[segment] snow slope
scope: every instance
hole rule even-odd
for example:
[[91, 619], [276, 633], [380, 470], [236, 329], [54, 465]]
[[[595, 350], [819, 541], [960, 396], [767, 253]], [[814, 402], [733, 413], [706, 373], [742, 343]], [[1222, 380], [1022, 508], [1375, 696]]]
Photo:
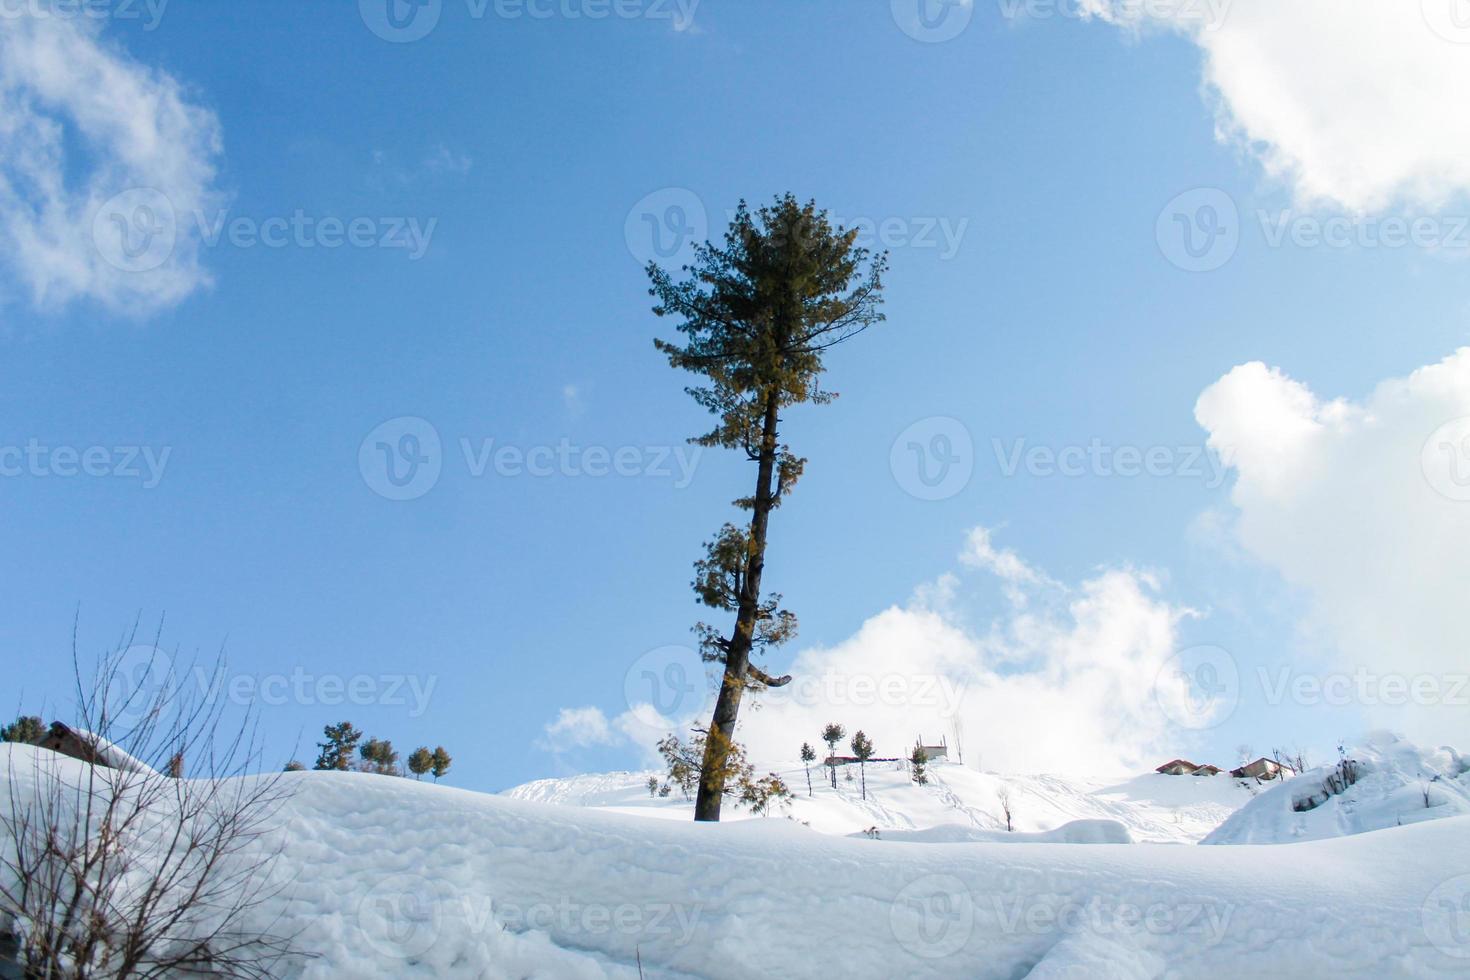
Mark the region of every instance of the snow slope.
[[[1470, 818], [1446, 819], [1359, 836], [1291, 845], [1290, 859], [1257, 860], [1253, 848], [1043, 844], [912, 844], [825, 835], [783, 818], [700, 825], [533, 802], [366, 774], [302, 772], [285, 775], [292, 792], [278, 836], [260, 847], [281, 849], [277, 874], [287, 889], [259, 914], [301, 929], [295, 942], [308, 954], [290, 975], [305, 978], [349, 977], [624, 978], [749, 978], [1058, 978], [1184, 978], [1253, 975], [1281, 978], [1464, 976], [1470, 959]], [[0, 746], [16, 763], [0, 795], [32, 793], [32, 747]], [[45, 760], [75, 779], [80, 765], [55, 756]]]
[[[945, 840], [980, 840], [973, 832], [1006, 831], [999, 793], [1009, 791], [1014, 830], [1029, 833], [1051, 832], [1075, 821], [1115, 821], [1126, 830], [1127, 837], [1139, 842], [1195, 843], [1252, 798], [1256, 788], [1226, 776], [1169, 776], [1151, 773], [1119, 783], [1052, 776], [1003, 776], [973, 771], [955, 763], [930, 764], [930, 786], [916, 786], [901, 763], [872, 764], [867, 767], [868, 800], [862, 799], [856, 770], [855, 766], [839, 768], [837, 790], [830, 788], [824, 768], [812, 770], [813, 795], [808, 798], [806, 776], [801, 768], [780, 773], [796, 795], [787, 813], [821, 832], [846, 835], [876, 827], [884, 839], [900, 839], [900, 833], [954, 826]], [[653, 772], [625, 772], [540, 780], [508, 790], [505, 795], [522, 800], [597, 808], [623, 813], [688, 820], [693, 808], [675, 789], [672, 798], [650, 798], [646, 783]], [[750, 817], [726, 803], [726, 820]]]
[[[1447, 747], [1427, 752], [1387, 732], [1377, 732], [1346, 755], [1356, 763], [1358, 780], [1339, 794], [1329, 794], [1323, 785], [1336, 766], [1317, 768], [1268, 789], [1238, 811], [1201, 842], [1207, 844], [1243, 844], [1284, 843], [1337, 837], [1443, 818], [1470, 814], [1470, 760]], [[1301, 812], [1297, 808], [1313, 802], [1317, 805]]]

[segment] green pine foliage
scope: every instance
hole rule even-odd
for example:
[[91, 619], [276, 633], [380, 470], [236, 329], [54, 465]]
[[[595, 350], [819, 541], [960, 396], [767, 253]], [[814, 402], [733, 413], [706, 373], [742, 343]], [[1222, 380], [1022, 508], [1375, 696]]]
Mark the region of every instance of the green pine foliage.
[[0, 742], [9, 742], [25, 744], [31, 744], [38, 740], [45, 732], [45, 727], [40, 716], [20, 716], [14, 723], [0, 727]]
[[333, 771], [346, 771], [350, 769], [358, 742], [363, 738], [363, 733], [355, 728], [350, 721], [344, 721], [334, 725], [324, 726], [325, 741], [318, 744], [320, 752], [314, 768], [318, 770]]
[[928, 755], [921, 746], [916, 745], [910, 757], [912, 776], [913, 781], [919, 785], [928, 785], [927, 769]]
[[433, 768], [434, 760], [433, 753], [425, 746], [420, 746], [411, 753], [408, 760], [408, 767], [416, 779], [421, 779], [422, 775], [430, 772]]
[[799, 404], [828, 404], [835, 394], [820, 388], [825, 352], [884, 319], [880, 310], [886, 255], [872, 256], [856, 244], [857, 230], [833, 228], [825, 212], [788, 194], [753, 212], [742, 200], [721, 243], [699, 243], [681, 281], [652, 262], [648, 267], [655, 316], [675, 318], [683, 343], [654, 340], [672, 367], [699, 375], [703, 384], [686, 389], [696, 402], [717, 418], [713, 429], [691, 441], [700, 445], [735, 450], [757, 467], [753, 494], [734, 501], [749, 519], [723, 525], [695, 564], [694, 594], [702, 605], [734, 618], [722, 625], [700, 622], [694, 627], [703, 657], [724, 666], [722, 680], [707, 739], [695, 813], [696, 820], [718, 820], [727, 768], [720, 754], [731, 747], [744, 693], [790, 682], [790, 678], [772, 678], [752, 660], [796, 636], [797, 618], [781, 606], [781, 595], [762, 592], [770, 516], [799, 480], [806, 462], [781, 441], [782, 411]]
[[822, 739], [828, 746], [828, 760], [829, 772], [832, 788], [837, 788], [836, 769], [836, 762], [835, 757], [837, 744], [845, 737], [846, 731], [843, 725], [835, 723], [829, 723], [823, 728]]
[[854, 734], [850, 744], [854, 755], [860, 761], [861, 785], [862, 799], [866, 800], [865, 771], [865, 764], [873, 755], [874, 749], [873, 742], [860, 730]]

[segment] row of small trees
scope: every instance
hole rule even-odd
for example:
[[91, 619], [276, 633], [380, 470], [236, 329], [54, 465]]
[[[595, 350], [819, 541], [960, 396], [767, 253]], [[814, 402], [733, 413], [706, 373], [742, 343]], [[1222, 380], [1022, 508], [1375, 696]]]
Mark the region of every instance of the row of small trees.
[[28, 744], [36, 742], [44, 733], [45, 727], [41, 718], [37, 716], [20, 716], [14, 723], [0, 727], [0, 742], [8, 742]]
[[[313, 769], [323, 771], [357, 771], [396, 776], [406, 775], [399, 753], [388, 739], [369, 738], [363, 742], [364, 734], [349, 721], [324, 726], [324, 742], [317, 744], [320, 751]], [[449, 771], [453, 759], [442, 745], [431, 750], [426, 746], [419, 746], [408, 756], [406, 770], [417, 779], [430, 773], [436, 781]], [[287, 771], [298, 771], [305, 768], [301, 763], [294, 761], [286, 766]]]
[[[823, 728], [821, 739], [828, 747], [827, 765], [829, 769], [829, 780], [832, 788], [837, 789], [836, 760], [837, 746], [846, 735], [845, 727], [836, 723], [829, 723]], [[854, 758], [860, 762], [861, 798], [866, 800], [865, 765], [874, 756], [874, 743], [859, 729], [853, 736], [849, 744]], [[916, 745], [909, 758], [913, 781], [920, 785], [927, 785], [927, 754], [921, 746]], [[816, 760], [816, 752], [810, 744], [803, 742], [800, 753], [807, 779], [809, 796], [812, 795], [810, 764]]]

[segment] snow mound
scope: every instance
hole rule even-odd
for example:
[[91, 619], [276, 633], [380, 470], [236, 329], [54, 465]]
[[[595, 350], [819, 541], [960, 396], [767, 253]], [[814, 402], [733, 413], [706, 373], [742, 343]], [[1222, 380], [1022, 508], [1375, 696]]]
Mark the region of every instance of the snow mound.
[[[1090, 844], [1128, 844], [1134, 842], [1126, 826], [1117, 820], [1085, 819], [1068, 822], [1053, 830], [1034, 832], [1010, 832], [978, 829], [974, 827], [950, 824], [920, 830], [879, 832], [882, 840], [934, 843], [1067, 843]], [[849, 836], [870, 836], [866, 832]]]
[[1372, 733], [1363, 745], [1346, 754], [1353, 775], [1345, 780], [1338, 765], [1317, 768], [1278, 784], [1253, 799], [1202, 840], [1202, 844], [1274, 844], [1339, 837], [1470, 813], [1470, 759], [1447, 747], [1426, 752], [1389, 732]]
[[[1078, 821], [1107, 821], [1122, 825], [1129, 840], [1145, 843], [1196, 843], [1252, 798], [1252, 788], [1227, 776], [1173, 776], [1150, 773], [1122, 782], [1051, 775], [1009, 776], [976, 771], [955, 763], [931, 762], [928, 786], [917, 786], [902, 764], [869, 764], [866, 774], [866, 799], [857, 766], [839, 767], [835, 789], [825, 768], [812, 767], [810, 796], [804, 769], [777, 770], [796, 796], [782, 813], [820, 832], [847, 837], [875, 828], [885, 840], [999, 840], [1008, 837], [1001, 796], [1008, 796], [1014, 829], [1019, 833], [1046, 834]], [[675, 789], [668, 798], [649, 795], [648, 779], [663, 774], [647, 771], [592, 774], [533, 781], [505, 792], [515, 799], [684, 821], [692, 819], [692, 805]], [[976, 835], [899, 836], [954, 825], [974, 831]], [[750, 820], [750, 814], [726, 804], [723, 820]]]
[[[1211, 977], [1240, 974], [1279, 977], [1357, 976], [1383, 978], [1463, 976], [1470, 959], [1470, 934], [1462, 918], [1470, 896], [1470, 818], [1439, 820], [1375, 835], [1292, 845], [1291, 860], [1259, 862], [1227, 847], [1068, 846], [1048, 843], [911, 844], [827, 836], [780, 818], [711, 825], [642, 819], [596, 809], [548, 805], [369, 774], [301, 772], [282, 777], [291, 790], [277, 834], [257, 844], [261, 854], [280, 853], [276, 873], [286, 888], [258, 911], [258, 926], [289, 924], [305, 957], [281, 975], [290, 978], [618, 978], [733, 980], [856, 978]], [[16, 763], [0, 789], [0, 809], [36, 790], [24, 746], [0, 746]], [[79, 773], [79, 763], [53, 756], [51, 764]]]

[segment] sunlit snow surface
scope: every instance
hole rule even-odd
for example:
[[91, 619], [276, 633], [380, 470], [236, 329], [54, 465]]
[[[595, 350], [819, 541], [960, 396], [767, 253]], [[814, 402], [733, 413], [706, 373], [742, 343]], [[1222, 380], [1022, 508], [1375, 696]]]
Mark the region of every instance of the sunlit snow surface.
[[[1278, 848], [1045, 843], [934, 843], [853, 837], [849, 803], [826, 806], [827, 828], [774, 816], [709, 825], [480, 794], [393, 777], [308, 772], [286, 775], [293, 793], [272, 846], [283, 848], [277, 872], [285, 890], [261, 916], [283, 914], [307, 954], [292, 974], [307, 977], [638, 977], [691, 977], [727, 978], [812, 977], [1363, 977], [1466, 976], [1470, 970], [1470, 820], [1462, 816]], [[1014, 808], [1027, 805], [1027, 831], [1055, 829], [1073, 819], [1115, 819], [1140, 841], [1178, 810], [1231, 803], [1195, 800], [1187, 784], [1148, 779], [1103, 793], [1063, 792], [1045, 778], [1024, 798], [1011, 781]], [[980, 789], [995, 777], [939, 766], [945, 784], [912, 790], [939, 799], [925, 812], [896, 785], [861, 812], [905, 816], [912, 830], [956, 825], [946, 791], [988, 814]], [[30, 793], [32, 748], [4, 747], [15, 761], [7, 793]], [[628, 798], [622, 808], [677, 813], [676, 805]], [[1077, 801], [1090, 794], [1113, 811], [1104, 816]], [[808, 803], [809, 817], [820, 817], [821, 797]]]

